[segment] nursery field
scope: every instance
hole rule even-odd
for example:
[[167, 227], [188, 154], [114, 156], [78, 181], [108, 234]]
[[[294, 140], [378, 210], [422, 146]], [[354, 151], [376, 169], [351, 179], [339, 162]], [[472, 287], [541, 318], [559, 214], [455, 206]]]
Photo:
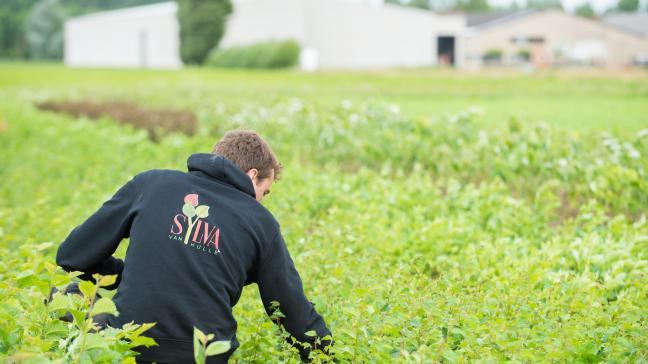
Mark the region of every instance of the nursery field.
[[[150, 344], [143, 327], [134, 326], [91, 333], [84, 315], [114, 311], [107, 292], [91, 285], [84, 287], [91, 297], [97, 290], [107, 298], [97, 301], [57, 297], [50, 305], [43, 304], [51, 287], [62, 287], [74, 278], [54, 266], [56, 246], [132, 176], [147, 169], [164, 168], [186, 170], [186, 157], [195, 152], [208, 152], [225, 131], [237, 128], [255, 129], [269, 141], [284, 166], [283, 176], [264, 203], [280, 222], [286, 242], [304, 282], [306, 294], [325, 319], [335, 338], [334, 354], [341, 363], [506, 363], [648, 363], [648, 77], [641, 73], [617, 78], [574, 74], [504, 75], [470, 75], [434, 70], [364, 73], [228, 72], [193, 69], [177, 72], [70, 70], [57, 66], [0, 65], [0, 358], [0, 362], [69, 363], [133, 362], [133, 344]], [[129, 101], [148, 108], [168, 108], [193, 112], [198, 126], [191, 133], [165, 132], [155, 135], [107, 116], [93, 119], [38, 109], [38, 102], [77, 101]], [[241, 344], [230, 361], [240, 363], [299, 362], [299, 356], [285, 344], [280, 330], [266, 317], [255, 285], [247, 286], [234, 312]], [[67, 309], [76, 315], [73, 324], [56, 319]], [[128, 241], [124, 241], [116, 254], [123, 258]]]
[[345, 100], [361, 103], [371, 102], [397, 105], [406, 114], [417, 117], [437, 117], [459, 113], [470, 107], [483, 109], [482, 121], [491, 125], [501, 124], [513, 116], [536, 122], [542, 121], [550, 125], [583, 130], [636, 131], [646, 128], [648, 111], [648, 71], [640, 70], [608, 74], [595, 71], [567, 72], [547, 71], [529, 75], [517, 71], [508, 73], [493, 71], [483, 74], [467, 74], [444, 70], [401, 70], [376, 72], [320, 72], [309, 74], [287, 71], [254, 71], [190, 69], [179, 72], [160, 71], [69, 69], [55, 65], [42, 65], [0, 64], [0, 89], [37, 100], [53, 98], [62, 99], [124, 99], [146, 105], [184, 107], [194, 110], [203, 110], [221, 105], [229, 110], [261, 104], [268, 104], [291, 97], [297, 97], [317, 107], [335, 108]]

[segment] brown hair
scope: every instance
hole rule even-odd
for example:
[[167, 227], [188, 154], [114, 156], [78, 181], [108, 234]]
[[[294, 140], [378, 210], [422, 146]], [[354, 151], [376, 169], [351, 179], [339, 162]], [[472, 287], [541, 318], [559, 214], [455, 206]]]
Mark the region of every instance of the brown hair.
[[227, 132], [220, 141], [215, 144], [212, 153], [219, 155], [229, 160], [245, 172], [253, 168], [258, 169], [258, 178], [262, 179], [269, 178], [271, 170], [274, 170], [274, 180], [278, 180], [283, 166], [278, 162], [270, 146], [256, 132], [252, 131], [236, 130]]

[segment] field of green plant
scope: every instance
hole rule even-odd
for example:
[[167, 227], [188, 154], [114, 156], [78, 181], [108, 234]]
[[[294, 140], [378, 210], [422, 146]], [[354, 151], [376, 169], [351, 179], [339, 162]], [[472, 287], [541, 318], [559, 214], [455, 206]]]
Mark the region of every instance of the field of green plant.
[[[224, 132], [238, 127], [257, 130], [273, 147], [286, 169], [264, 202], [278, 219], [308, 296], [335, 334], [334, 354], [342, 363], [465, 363], [469, 362], [648, 363], [648, 77], [641, 75], [628, 79], [553, 74], [472, 76], [432, 70], [368, 73], [230, 72], [192, 69], [179, 72], [68, 70], [59, 66], [0, 65], [0, 143], [3, 147], [0, 180], [0, 362], [132, 362], [131, 345], [148, 342], [144, 326], [90, 333], [84, 315], [114, 310], [109, 300], [56, 299], [51, 306], [42, 304], [51, 286], [62, 287], [73, 278], [53, 265], [57, 245], [132, 176], [149, 168], [185, 169], [188, 154], [208, 151]], [[152, 143], [146, 132], [105, 118], [95, 121], [37, 110], [34, 101], [77, 100], [119, 100], [192, 110], [200, 123], [196, 135], [169, 134]], [[286, 346], [277, 327], [265, 316], [255, 285], [247, 287], [234, 311], [239, 323], [239, 347], [231, 361], [241, 363], [298, 362], [298, 356]], [[76, 311], [75, 323], [66, 324], [56, 318], [66, 309]], [[92, 297], [97, 288], [89, 284], [84, 288]], [[126, 240], [116, 254], [124, 256]]]

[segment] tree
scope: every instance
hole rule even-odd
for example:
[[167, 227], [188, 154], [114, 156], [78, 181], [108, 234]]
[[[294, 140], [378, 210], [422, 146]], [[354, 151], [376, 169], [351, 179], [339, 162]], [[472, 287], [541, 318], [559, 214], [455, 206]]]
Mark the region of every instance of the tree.
[[224, 34], [227, 15], [232, 12], [232, 6], [230, 0], [178, 0], [179, 9], [178, 12], [178, 18], [180, 25], [180, 48], [181, 58], [185, 64], [202, 64], [205, 60], [211, 50], [217, 47]]
[[430, 4], [428, 0], [410, 0], [407, 5], [413, 7], [423, 9], [430, 9]]
[[[26, 34], [28, 17], [34, 9], [34, 6], [43, 1], [37, 0], [0, 0], [0, 58], [25, 58], [31, 54]], [[74, 15], [133, 6], [154, 3], [168, 0], [59, 0], [60, 6], [65, 14]]]
[[637, 12], [639, 8], [639, 0], [619, 0], [618, 4], [617, 5], [617, 10], [621, 12]]
[[78, 15], [87, 13], [98, 12], [106, 10], [118, 9], [161, 2], [167, 0], [61, 0], [61, 2], [68, 14], [73, 15]]
[[0, 58], [22, 58], [26, 57], [28, 52], [27, 45], [24, 34], [24, 23], [32, 6], [38, 1], [34, 0], [1, 0], [0, 11]]
[[62, 58], [63, 46], [63, 23], [66, 17], [63, 11], [59, 0], [40, 0], [32, 9], [26, 23], [26, 37], [29, 48], [29, 54], [31, 58], [38, 59], [58, 59]]
[[430, 4], [428, 0], [385, 0], [385, 3], [389, 3], [399, 5], [423, 9], [430, 9]]
[[553, 8], [560, 9], [564, 9], [560, 0], [529, 0], [527, 3], [527, 7], [533, 9], [539, 9], [541, 10]]
[[490, 10], [490, 6], [487, 0], [458, 0], [454, 10], [459, 10], [471, 12], [481, 12]]
[[575, 14], [582, 17], [589, 18], [593, 18], [597, 15], [592, 6], [589, 2], [588, 2], [578, 6], [575, 10]]

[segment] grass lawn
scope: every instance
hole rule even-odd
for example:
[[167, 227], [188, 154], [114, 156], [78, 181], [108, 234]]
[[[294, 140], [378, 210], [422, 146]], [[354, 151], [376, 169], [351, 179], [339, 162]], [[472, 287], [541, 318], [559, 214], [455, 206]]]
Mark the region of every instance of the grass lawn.
[[326, 71], [311, 73], [292, 71], [240, 71], [204, 69], [190, 69], [172, 71], [68, 69], [61, 65], [5, 63], [0, 65], [0, 92], [4, 99], [17, 97], [24, 100], [63, 99], [96, 99], [133, 101], [150, 105], [189, 108], [210, 107], [220, 103], [233, 109], [248, 104], [267, 103], [277, 99], [297, 97], [324, 108], [337, 107], [344, 99], [356, 102], [378, 101], [396, 104], [404, 112], [413, 116], [432, 117], [461, 111], [473, 106], [484, 110], [483, 121], [493, 125], [505, 122], [513, 116], [532, 122], [542, 121], [563, 127], [570, 128], [633, 132], [648, 127], [648, 73], [640, 70], [625, 73], [546, 71], [530, 74], [518, 72], [490, 71], [484, 74], [470, 74], [449, 70], [432, 69], [361, 72]]

